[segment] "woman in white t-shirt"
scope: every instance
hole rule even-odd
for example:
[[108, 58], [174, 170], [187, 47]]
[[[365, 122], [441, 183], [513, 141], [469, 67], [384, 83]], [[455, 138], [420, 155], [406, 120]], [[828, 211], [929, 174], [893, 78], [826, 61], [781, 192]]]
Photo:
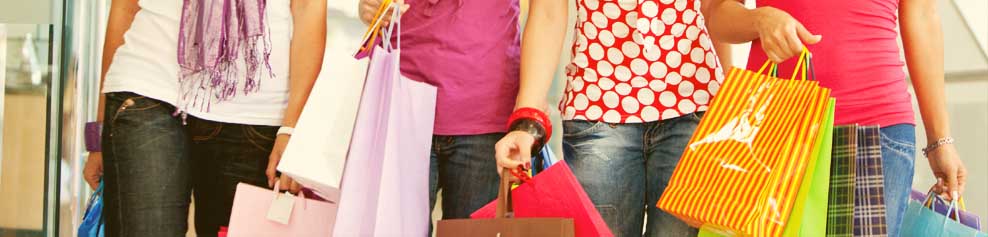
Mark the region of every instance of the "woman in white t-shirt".
[[[97, 122], [87, 124], [87, 149], [91, 151], [84, 174], [91, 187], [104, 180], [106, 236], [184, 236], [187, 230], [190, 195], [194, 192], [196, 204], [195, 228], [199, 236], [216, 236], [221, 227], [228, 224], [236, 185], [241, 182], [262, 186], [272, 186], [278, 180], [273, 165], [279, 160], [321, 67], [326, 33], [326, 0], [112, 0], [103, 58], [102, 97]], [[279, 180], [296, 192], [300, 187], [286, 177]]]

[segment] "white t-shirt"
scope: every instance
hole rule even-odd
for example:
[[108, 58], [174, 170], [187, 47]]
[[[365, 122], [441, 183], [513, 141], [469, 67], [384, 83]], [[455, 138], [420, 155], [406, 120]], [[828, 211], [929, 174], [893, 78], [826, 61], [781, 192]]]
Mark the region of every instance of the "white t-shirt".
[[[136, 15], [130, 28], [124, 35], [125, 43], [119, 47], [107, 72], [103, 88], [103, 93], [116, 92], [131, 92], [168, 103], [179, 107], [179, 66], [177, 60], [178, 35], [182, 2], [178, 0], [139, 0], [141, 9]], [[208, 110], [193, 108], [188, 108], [187, 114], [203, 119], [221, 122], [254, 125], [280, 126], [288, 99], [289, 53], [293, 27], [289, 0], [270, 0], [267, 5], [265, 18], [271, 42], [271, 54], [269, 60], [274, 77], [270, 77], [263, 73], [259, 78], [260, 90], [245, 95], [242, 90], [243, 82], [239, 83], [238, 94], [229, 100], [213, 103]]]

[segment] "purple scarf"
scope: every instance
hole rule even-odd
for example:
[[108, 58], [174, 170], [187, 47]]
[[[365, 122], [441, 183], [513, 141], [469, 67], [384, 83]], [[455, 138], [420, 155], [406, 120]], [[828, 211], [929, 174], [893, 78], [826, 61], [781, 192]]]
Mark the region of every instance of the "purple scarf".
[[270, 50], [270, 42], [264, 20], [266, 0], [184, 0], [178, 40], [178, 61], [180, 68], [180, 101], [179, 110], [185, 111], [191, 106], [209, 111], [209, 105], [216, 101], [225, 101], [237, 95], [238, 88], [242, 89], [244, 94], [259, 90], [259, 79], [263, 72], [272, 73], [269, 62]]

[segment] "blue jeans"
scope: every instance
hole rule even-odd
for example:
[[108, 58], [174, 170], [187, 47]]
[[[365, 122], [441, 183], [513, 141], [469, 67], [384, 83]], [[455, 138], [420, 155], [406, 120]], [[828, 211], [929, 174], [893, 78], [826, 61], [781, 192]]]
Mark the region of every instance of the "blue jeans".
[[102, 147], [104, 164], [105, 200], [106, 236], [185, 236], [188, 226], [188, 211], [190, 203], [191, 183], [189, 176], [191, 168], [190, 155], [188, 151], [189, 143], [181, 119], [170, 116], [176, 109], [169, 104], [132, 93], [106, 93]]
[[886, 219], [889, 235], [891, 237], [896, 237], [901, 226], [903, 218], [903, 214], [907, 207], [914, 174], [915, 156], [916, 150], [915, 143], [915, 126], [910, 124], [902, 124], [880, 128], [882, 160], [885, 187], [884, 190], [885, 201], [887, 210]]
[[250, 125], [227, 123], [204, 120], [189, 116], [186, 130], [191, 140], [192, 180], [195, 205], [195, 228], [198, 236], [202, 237], [217, 236], [220, 226], [228, 226], [237, 185], [243, 183], [261, 187], [267, 187], [267, 179], [265, 172], [279, 126]]
[[703, 112], [655, 122], [627, 124], [617, 124], [571, 120], [563, 122], [564, 131], [563, 146], [566, 161], [609, 227], [616, 236], [640, 236], [642, 231], [644, 215], [647, 211], [648, 220], [645, 230], [645, 236], [696, 236], [698, 231], [677, 218], [657, 208], [656, 204], [664, 191], [677, 164], [703, 113]]
[[435, 135], [433, 139], [430, 161], [430, 209], [435, 206], [438, 191], [442, 189], [442, 219], [457, 219], [468, 218], [473, 212], [497, 198], [500, 177], [497, 173], [497, 166], [494, 158], [495, 150], [495, 144], [506, 134], [502, 133], [493, 133], [491, 134], [451, 136]]

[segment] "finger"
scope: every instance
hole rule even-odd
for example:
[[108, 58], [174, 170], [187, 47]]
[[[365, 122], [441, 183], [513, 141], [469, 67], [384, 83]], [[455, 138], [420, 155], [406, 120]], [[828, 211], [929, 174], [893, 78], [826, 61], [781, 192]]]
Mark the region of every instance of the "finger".
[[952, 169], [947, 171], [946, 180], [947, 191], [949, 191], [949, 198], [950, 200], [954, 200], [959, 197], [958, 196], [958, 186], [957, 171], [956, 169]]
[[[938, 178], [938, 182], [936, 185], [936, 191], [934, 191], [942, 196], [945, 196], [946, 192], [948, 192], [946, 184], [946, 180], [943, 178]], [[942, 175], [938, 176], [941, 177], [945, 177]]]
[[820, 35], [815, 35], [813, 34], [809, 31], [801, 24], [797, 23], [796, 28], [799, 39], [801, 39], [803, 43], [808, 44], [815, 44], [822, 40], [822, 36]]
[[966, 168], [962, 166], [959, 170], [957, 177], [958, 181], [958, 192], [962, 197], [965, 192], [966, 184], [967, 173]]
[[525, 139], [527, 140], [522, 142], [518, 145], [519, 149], [519, 156], [514, 158], [519, 161], [525, 165], [525, 169], [529, 169], [530, 167], [530, 162], [532, 155], [531, 153], [534, 142], [532, 142], [526, 141], [530, 140], [534, 141], [534, 139]]
[[500, 176], [503, 167], [510, 167], [508, 163], [507, 163], [510, 159], [511, 152], [513, 147], [513, 141], [514, 140], [507, 136], [495, 144], [495, 157], [497, 165], [497, 171]]
[[410, 4], [403, 4], [400, 9], [400, 14], [403, 14], [409, 10], [410, 6]]
[[796, 32], [789, 32], [785, 35], [785, 39], [787, 43], [788, 48], [786, 48], [788, 53], [792, 56], [795, 56], [801, 54], [804, 47], [804, 46]]
[[[524, 164], [524, 163], [513, 158], [515, 156], [519, 153], [518, 145], [513, 141], [509, 143], [510, 150], [510, 154], [506, 156], [499, 158], [497, 161], [499, 167], [504, 168], [512, 169], [519, 166]], [[499, 169], [499, 172], [503, 172], [503, 171]]]
[[277, 179], [277, 171], [276, 169], [277, 165], [280, 161], [280, 156], [276, 155], [277, 154], [271, 154], [269, 158], [269, 162], [266, 170], [265, 173], [268, 179], [268, 182], [269, 188], [273, 188], [275, 180]]
[[781, 63], [780, 57], [777, 54], [777, 45], [769, 38], [767, 38], [762, 40], [762, 46], [763, 50], [768, 58], [770, 60], [775, 63]]
[[781, 63], [787, 60], [793, 56], [793, 54], [790, 49], [794, 48], [790, 44], [789, 40], [787, 38], [784, 34], [777, 34], [774, 39], [777, 43], [776, 47], [778, 59], [779, 59], [778, 63]]
[[361, 13], [361, 17], [360, 18], [362, 22], [368, 25], [372, 23], [373, 19], [373, 14], [368, 12], [363, 12], [365, 13]]
[[369, 3], [366, 3], [360, 6], [361, 20], [366, 24], [371, 24], [377, 11], [377, 6]]
[[277, 191], [289, 190], [290, 192], [292, 180], [290, 177], [285, 176], [279, 178], [278, 181], [280, 184], [279, 190]]
[[301, 190], [302, 189], [302, 185], [289, 178], [291, 180], [290, 185], [289, 191], [294, 194], [298, 194]]
[[98, 181], [96, 180], [91, 177], [87, 177], [86, 180], [87, 184], [91, 187], [90, 188], [95, 190], [98, 186]]

